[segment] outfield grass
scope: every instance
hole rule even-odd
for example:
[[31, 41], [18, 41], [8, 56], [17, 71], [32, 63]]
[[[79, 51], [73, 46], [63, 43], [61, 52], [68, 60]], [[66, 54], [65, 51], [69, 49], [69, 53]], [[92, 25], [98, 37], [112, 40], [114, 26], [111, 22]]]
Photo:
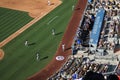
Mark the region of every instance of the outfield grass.
[[33, 19], [31, 17], [30, 18], [27, 12], [25, 12], [14, 10], [4, 8], [0, 7], [0, 43], [2, 41], [13, 33], [17, 30], [24, 26], [26, 24]]
[[[72, 10], [71, 9], [73, 4], [74, 4], [78, 1], [74, 2], [73, 1], [75, 0], [69, 0], [71, 1], [65, 0], [63, 0], [63, 3], [46, 16], [40, 20], [35, 24], [29, 28], [20, 35], [3, 47], [2, 48], [5, 52], [5, 56], [3, 60], [1, 61], [0, 62], [0, 79], [3, 80], [26, 80], [27, 77], [32, 75], [39, 71], [43, 68], [50, 62], [54, 55], [56, 51], [61, 40], [65, 30], [68, 24], [72, 14]], [[41, 61], [36, 61], [36, 53], [39, 52]], [[25, 46], [24, 45], [25, 40], [28, 40], [31, 45], [27, 47]], [[57, 35], [53, 36], [51, 30], [53, 28], [55, 28], [55, 31]]]

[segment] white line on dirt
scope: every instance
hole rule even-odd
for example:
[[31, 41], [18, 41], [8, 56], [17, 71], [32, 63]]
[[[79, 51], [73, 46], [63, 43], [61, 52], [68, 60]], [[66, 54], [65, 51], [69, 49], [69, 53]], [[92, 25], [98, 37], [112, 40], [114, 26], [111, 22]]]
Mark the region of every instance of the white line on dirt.
[[50, 20], [47, 24], [48, 25], [58, 17], [59, 16], [56, 16]]

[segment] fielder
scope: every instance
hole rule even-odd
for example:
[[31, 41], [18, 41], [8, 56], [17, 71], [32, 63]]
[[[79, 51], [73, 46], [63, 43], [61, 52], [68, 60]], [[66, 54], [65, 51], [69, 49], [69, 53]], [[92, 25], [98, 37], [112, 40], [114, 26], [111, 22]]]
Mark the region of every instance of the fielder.
[[26, 40], [24, 44], [26, 46], [28, 46], [28, 40]]
[[52, 29], [52, 35], [55, 35], [55, 29]]
[[48, 0], [48, 4], [50, 7], [51, 3], [50, 0]]
[[72, 8], [72, 12], [74, 10], [75, 6], [73, 4]]
[[38, 52], [36, 55], [36, 60], [39, 61], [40, 60], [40, 56]]

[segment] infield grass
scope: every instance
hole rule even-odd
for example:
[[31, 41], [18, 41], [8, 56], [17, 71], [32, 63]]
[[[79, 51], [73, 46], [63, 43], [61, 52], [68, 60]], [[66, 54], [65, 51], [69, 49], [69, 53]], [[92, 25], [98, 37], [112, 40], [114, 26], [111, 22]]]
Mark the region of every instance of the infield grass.
[[[42, 69], [43, 68], [50, 62], [54, 55], [56, 51], [61, 40], [65, 30], [70, 20], [72, 13], [72, 5], [75, 4], [76, 4], [77, 0], [75, 2], [72, 0], [63, 0], [63, 2], [60, 6], [55, 9], [50, 13], [33, 25], [25, 31], [20, 35], [14, 39], [2, 48], [5, 52], [5, 56], [3, 60], [0, 61], [0, 80], [25, 80], [30, 76], [31, 76]], [[40, 61], [37, 61], [36, 58], [36, 53], [39, 53], [40, 57]], [[51, 31], [52, 29], [53, 28], [54, 28], [57, 35], [53, 36]], [[25, 40], [29, 40], [28, 41], [30, 45], [28, 46], [24, 46]], [[45, 74], [44, 72], [43, 74]]]
[[32, 20], [31, 16], [30, 18], [27, 12], [25, 12], [14, 10], [9, 9], [0, 7], [0, 43], [2, 41], [13, 33], [17, 30], [19, 29]]

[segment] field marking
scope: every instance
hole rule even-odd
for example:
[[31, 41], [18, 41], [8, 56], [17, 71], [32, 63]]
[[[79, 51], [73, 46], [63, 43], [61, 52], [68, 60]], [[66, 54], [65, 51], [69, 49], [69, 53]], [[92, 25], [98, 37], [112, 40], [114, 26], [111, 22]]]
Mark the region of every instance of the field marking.
[[47, 24], [48, 25], [55, 20], [58, 16], [56, 16], [50, 20]]

